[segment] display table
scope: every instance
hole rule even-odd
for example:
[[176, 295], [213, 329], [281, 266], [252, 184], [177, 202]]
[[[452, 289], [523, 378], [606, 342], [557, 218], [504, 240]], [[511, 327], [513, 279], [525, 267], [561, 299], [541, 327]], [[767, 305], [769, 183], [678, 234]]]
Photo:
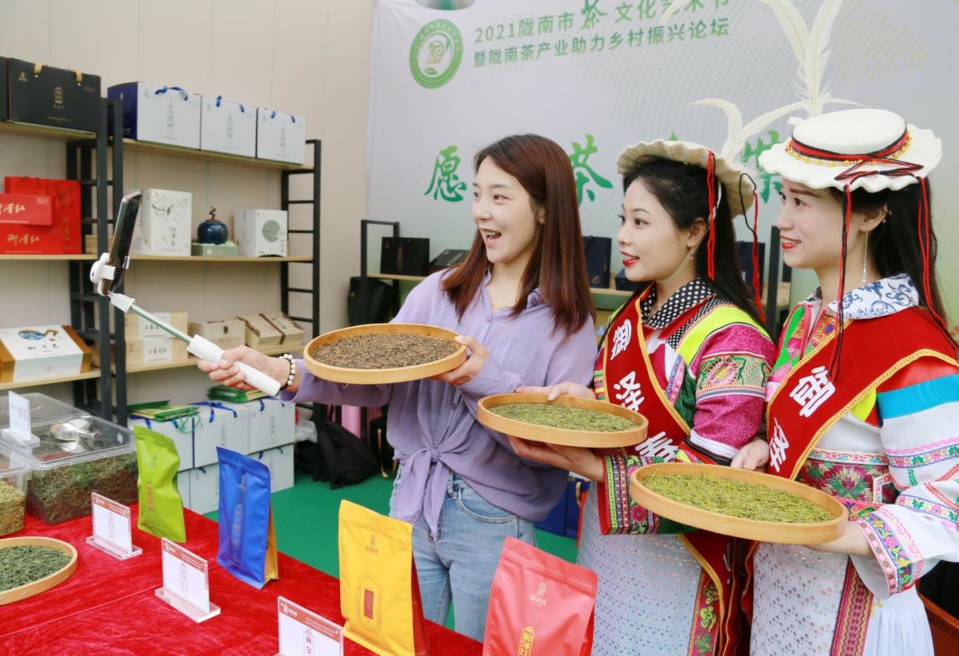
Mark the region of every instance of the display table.
[[[156, 597], [154, 590], [162, 585], [160, 540], [135, 528], [137, 507], [133, 505], [133, 543], [144, 551], [140, 556], [121, 561], [85, 543], [93, 529], [90, 516], [50, 526], [28, 515], [24, 531], [7, 537], [27, 535], [51, 537], [71, 543], [78, 551], [78, 565], [74, 574], [62, 584], [36, 596], [0, 607], [0, 654], [66, 653], [70, 654], [125, 655], [241, 654], [270, 655], [278, 652], [277, 596], [282, 596], [341, 625], [344, 621], [339, 609], [339, 580], [283, 554], [279, 554], [279, 580], [270, 581], [261, 591], [239, 580], [216, 563], [219, 524], [191, 511], [184, 511], [188, 541], [182, 546], [209, 561], [210, 602], [221, 607], [221, 614], [198, 625]], [[432, 655], [480, 655], [482, 644], [428, 621], [428, 633]], [[371, 654], [368, 650], [346, 639], [344, 654]]]

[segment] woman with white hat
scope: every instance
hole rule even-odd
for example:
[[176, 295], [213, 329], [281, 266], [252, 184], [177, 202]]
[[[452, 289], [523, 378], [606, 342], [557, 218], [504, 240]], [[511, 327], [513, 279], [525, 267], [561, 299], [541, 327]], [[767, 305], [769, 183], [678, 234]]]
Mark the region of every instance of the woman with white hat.
[[746, 442], [761, 429], [764, 387], [774, 349], [743, 280], [732, 219], [754, 203], [754, 186], [742, 171], [698, 144], [661, 140], [633, 145], [620, 154], [617, 167], [624, 178], [623, 222], [617, 236], [628, 279], [647, 283], [611, 318], [596, 361], [593, 388], [566, 383], [548, 388], [550, 395], [571, 394], [601, 399], [636, 410], [649, 419], [648, 439], [634, 450], [603, 452], [510, 439], [518, 454], [574, 471], [594, 481], [584, 507], [579, 562], [599, 574], [593, 656], [633, 654], [732, 654], [737, 644], [738, 580], [733, 580], [734, 540], [705, 531], [692, 531], [636, 505], [629, 497], [629, 474], [639, 466], [655, 461], [679, 459], [728, 465]]
[[[941, 560], [959, 561], [959, 367], [956, 343], [949, 335], [935, 273], [936, 241], [931, 222], [928, 175], [941, 159], [941, 144], [930, 131], [916, 128], [891, 111], [856, 109], [816, 116], [798, 124], [790, 140], [761, 155], [760, 164], [767, 172], [781, 174], [783, 207], [777, 223], [781, 231], [784, 262], [792, 267], [815, 270], [821, 287], [791, 312], [780, 340], [780, 353], [767, 386], [769, 473], [798, 480], [840, 498], [851, 514], [839, 540], [808, 547], [759, 543], [753, 555], [754, 603], [751, 654], [933, 654], [925, 611], [915, 589], [916, 580]], [[748, 447], [767, 450], [763, 442]]]

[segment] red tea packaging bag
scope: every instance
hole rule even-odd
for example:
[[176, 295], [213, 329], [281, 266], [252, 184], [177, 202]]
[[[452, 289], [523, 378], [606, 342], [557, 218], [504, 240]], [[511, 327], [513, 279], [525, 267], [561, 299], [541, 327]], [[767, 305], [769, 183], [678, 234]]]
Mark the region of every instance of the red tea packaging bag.
[[522, 656], [589, 656], [592, 647], [594, 610], [597, 588], [597, 575], [589, 569], [570, 563], [514, 538], [506, 538], [492, 585], [484, 639], [483, 656], [496, 656], [507, 654]]

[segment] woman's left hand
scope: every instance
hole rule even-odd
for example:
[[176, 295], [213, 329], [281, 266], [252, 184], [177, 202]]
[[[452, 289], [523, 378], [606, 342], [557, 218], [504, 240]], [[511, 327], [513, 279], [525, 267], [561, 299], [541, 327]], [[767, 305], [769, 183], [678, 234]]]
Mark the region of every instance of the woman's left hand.
[[566, 446], [525, 440], [512, 436], [507, 437], [512, 447], [519, 456], [526, 459], [541, 462], [558, 468], [576, 473], [594, 481], [603, 481], [605, 470], [603, 458], [587, 448]]
[[487, 349], [477, 340], [471, 336], [457, 335], [454, 340], [466, 345], [469, 351], [469, 356], [463, 364], [449, 372], [433, 376], [432, 379], [448, 383], [457, 387], [470, 381], [479, 374], [489, 357]]
[[873, 554], [865, 535], [861, 529], [852, 522], [847, 520], [843, 525], [843, 534], [837, 539], [827, 542], [807, 545], [809, 548], [817, 551], [862, 556], [868, 556]]

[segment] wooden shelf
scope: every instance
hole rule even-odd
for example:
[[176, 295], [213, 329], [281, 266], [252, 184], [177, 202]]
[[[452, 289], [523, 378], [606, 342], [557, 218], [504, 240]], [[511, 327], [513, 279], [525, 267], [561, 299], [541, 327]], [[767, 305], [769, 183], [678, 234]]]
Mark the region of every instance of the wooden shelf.
[[0, 254], [0, 261], [95, 261], [97, 257], [90, 254], [49, 254], [27, 255], [5, 254]]
[[[196, 366], [197, 358], [191, 355], [189, 355], [187, 360], [182, 360], [173, 362], [142, 365], [137, 365], [129, 366], [125, 369], [127, 374], [133, 374]], [[269, 347], [256, 350], [267, 355], [277, 355], [288, 352], [292, 353], [295, 357], [299, 356], [305, 344], [296, 345], [292, 344], [283, 344]], [[115, 374], [115, 362], [111, 365], [111, 369]]]
[[80, 380], [99, 378], [100, 374], [100, 370], [92, 367], [90, 371], [70, 376], [40, 379], [28, 381], [6, 382], [0, 383], [0, 390], [15, 390], [28, 387], [49, 385]]
[[388, 280], [394, 280], [414, 282], [419, 282], [425, 279], [425, 276], [416, 276], [396, 274], [391, 274], [369, 273], [368, 276], [370, 278]]
[[[368, 273], [367, 276], [374, 279], [406, 281], [411, 282], [419, 282], [425, 279], [425, 276], [416, 276], [397, 274]], [[591, 287], [590, 290], [593, 295], [614, 296], [628, 297], [634, 292], [615, 289], [615, 287], [603, 288], [595, 288]]]
[[124, 152], [140, 152], [161, 155], [179, 157], [265, 169], [271, 169], [283, 171], [302, 170], [312, 171], [312, 168], [285, 162], [274, 161], [202, 150], [155, 143], [139, 141], [134, 139], [123, 139]]
[[294, 262], [313, 262], [312, 256], [297, 256], [277, 257], [273, 256], [257, 257], [227, 257], [205, 256], [173, 256], [141, 255], [135, 254], [131, 256], [131, 260], [139, 262], [150, 261], [184, 262], [241, 263], [271, 263]]
[[95, 134], [91, 132], [62, 128], [9, 121], [0, 121], [0, 132], [8, 134], [38, 138], [54, 138], [66, 141], [94, 138]]

